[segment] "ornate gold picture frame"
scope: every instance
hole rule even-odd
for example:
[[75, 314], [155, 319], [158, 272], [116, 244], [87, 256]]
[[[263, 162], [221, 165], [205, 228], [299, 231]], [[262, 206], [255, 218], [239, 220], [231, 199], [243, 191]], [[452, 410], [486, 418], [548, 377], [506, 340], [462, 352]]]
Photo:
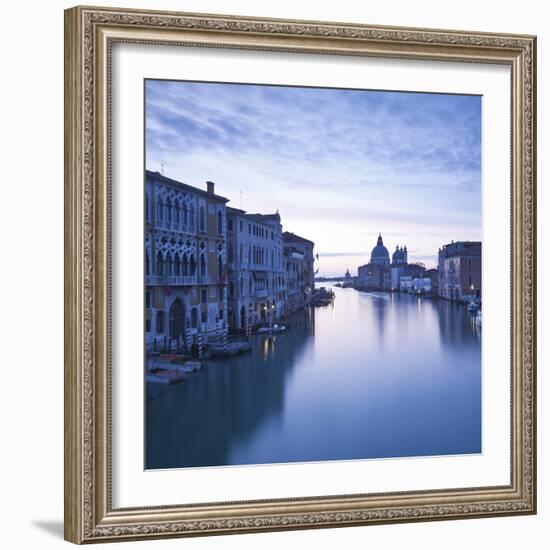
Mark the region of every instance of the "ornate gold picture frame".
[[[536, 38], [531, 36], [373, 26], [104, 8], [76, 7], [65, 11], [65, 500], [65, 539], [75, 543], [82, 543], [343, 526], [526, 514], [536, 513], [536, 158]], [[370, 57], [505, 65], [511, 72], [511, 277], [511, 414], [510, 484], [501, 486], [418, 491], [240, 501], [125, 508], [114, 508], [112, 500], [112, 443], [111, 282], [111, 227], [113, 214], [111, 202], [111, 58], [113, 45], [129, 43]]]

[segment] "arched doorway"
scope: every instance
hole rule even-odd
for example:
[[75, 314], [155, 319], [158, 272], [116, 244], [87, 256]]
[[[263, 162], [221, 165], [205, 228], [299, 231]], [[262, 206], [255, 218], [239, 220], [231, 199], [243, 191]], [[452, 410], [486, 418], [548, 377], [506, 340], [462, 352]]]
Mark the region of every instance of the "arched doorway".
[[241, 307], [240, 314], [240, 328], [243, 329], [246, 327], [246, 313], [244, 305]]
[[169, 332], [170, 338], [174, 339], [178, 339], [179, 337], [184, 335], [184, 307], [180, 299], [181, 298], [176, 298], [172, 304], [169, 311]]

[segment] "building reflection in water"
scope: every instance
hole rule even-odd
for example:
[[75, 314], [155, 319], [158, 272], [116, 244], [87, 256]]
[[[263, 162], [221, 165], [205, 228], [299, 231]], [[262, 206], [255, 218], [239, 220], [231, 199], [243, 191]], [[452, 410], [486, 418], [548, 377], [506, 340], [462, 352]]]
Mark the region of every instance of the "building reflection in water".
[[[285, 380], [291, 371], [299, 362], [295, 360], [301, 349], [310, 345], [314, 334], [313, 315], [308, 311], [300, 311], [291, 317], [292, 330], [287, 334], [274, 336], [254, 335], [252, 352], [221, 361], [212, 360], [200, 371], [192, 375], [181, 384], [169, 386], [147, 384], [146, 433], [146, 468], [167, 468], [220, 465], [229, 464], [230, 450], [237, 440], [241, 442], [251, 437], [266, 422], [280, 414], [284, 401]], [[284, 337], [284, 345], [277, 345]]]
[[464, 306], [440, 300], [430, 300], [404, 294], [368, 293], [336, 288], [334, 305], [300, 312], [292, 317], [288, 331], [270, 338], [267, 334], [253, 336], [253, 352], [222, 361], [214, 361], [179, 385], [170, 386], [148, 385], [146, 399], [146, 468], [166, 468], [327, 460], [481, 453], [481, 334]]

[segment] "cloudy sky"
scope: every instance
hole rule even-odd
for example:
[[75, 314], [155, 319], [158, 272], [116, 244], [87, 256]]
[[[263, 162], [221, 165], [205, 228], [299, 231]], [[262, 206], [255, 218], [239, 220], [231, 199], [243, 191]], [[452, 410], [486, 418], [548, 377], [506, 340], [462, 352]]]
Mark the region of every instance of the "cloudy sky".
[[147, 80], [146, 85], [146, 164], [148, 169], [162, 171], [166, 176], [204, 189], [206, 179], [216, 182], [216, 193], [231, 199], [229, 205], [249, 211], [267, 213], [280, 211], [284, 228], [314, 241], [319, 257], [319, 275], [341, 275], [348, 267], [354, 275], [358, 266], [367, 262], [380, 231], [391, 254], [397, 245], [408, 245], [409, 261], [422, 261], [429, 267], [435, 266], [438, 247], [453, 240], [481, 240], [481, 97], [474, 96], [206, 83]]

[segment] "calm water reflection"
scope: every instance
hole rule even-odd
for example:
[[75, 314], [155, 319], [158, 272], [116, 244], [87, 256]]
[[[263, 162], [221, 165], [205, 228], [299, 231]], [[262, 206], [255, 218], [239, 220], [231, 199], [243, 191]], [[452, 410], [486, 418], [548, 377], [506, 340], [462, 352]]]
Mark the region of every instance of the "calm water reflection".
[[225, 361], [214, 361], [180, 385], [168, 386], [148, 384], [146, 396], [146, 468], [160, 468], [454, 454], [481, 452], [481, 335], [464, 307], [444, 301], [419, 299], [409, 295], [361, 292], [335, 288], [336, 298], [333, 306], [304, 311], [294, 316], [291, 329], [271, 342], [267, 336], [254, 335], [253, 352]]

